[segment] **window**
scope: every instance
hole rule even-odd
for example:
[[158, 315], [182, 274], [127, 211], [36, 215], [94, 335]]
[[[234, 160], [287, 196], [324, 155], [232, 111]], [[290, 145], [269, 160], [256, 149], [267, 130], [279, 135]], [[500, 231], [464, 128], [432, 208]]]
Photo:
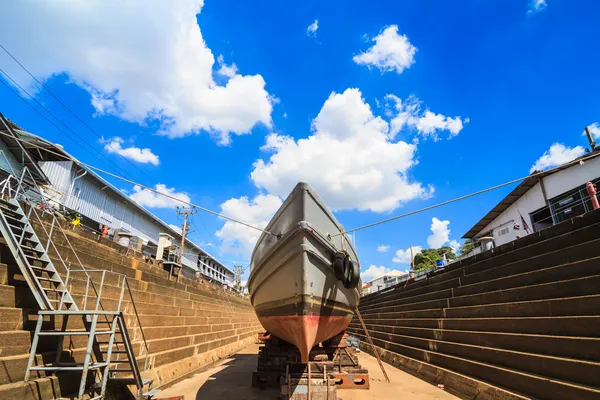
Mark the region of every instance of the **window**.
[[542, 209], [537, 210], [530, 214], [530, 218], [533, 225], [533, 232], [537, 232], [553, 225], [553, 222], [549, 207], [548, 206], [540, 208]]
[[501, 236], [507, 234], [509, 232], [509, 228], [508, 227], [504, 227], [506, 228], [501, 229], [498, 234], [498, 236]]

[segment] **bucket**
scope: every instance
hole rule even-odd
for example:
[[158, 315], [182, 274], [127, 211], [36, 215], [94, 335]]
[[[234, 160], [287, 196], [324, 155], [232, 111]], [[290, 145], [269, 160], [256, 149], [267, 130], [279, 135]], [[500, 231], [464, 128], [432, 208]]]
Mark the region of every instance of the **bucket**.
[[133, 236], [132, 234], [124, 232], [119, 232], [118, 235], [118, 244], [123, 246], [125, 247], [129, 247], [131, 237]]

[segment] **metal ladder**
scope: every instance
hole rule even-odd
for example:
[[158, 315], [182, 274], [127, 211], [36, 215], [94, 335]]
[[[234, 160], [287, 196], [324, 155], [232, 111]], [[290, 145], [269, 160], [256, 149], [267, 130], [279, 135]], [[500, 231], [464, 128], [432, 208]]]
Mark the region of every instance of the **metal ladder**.
[[[144, 379], [149, 351], [126, 276], [109, 271], [85, 269], [54, 214], [50, 214], [52, 218], [51, 229], [47, 231], [35, 208], [33, 197], [43, 198], [42, 192], [36, 183], [33, 188], [25, 184], [26, 172], [35, 181], [25, 166], [19, 180], [12, 175], [3, 181], [0, 199], [0, 233], [4, 237], [11, 252], [40, 309], [25, 375], [25, 381], [29, 380], [32, 372], [53, 372], [78, 371], [82, 372], [77, 398], [81, 399], [98, 400], [105, 398], [108, 379], [127, 385], [136, 385], [136, 399], [148, 399], [160, 391], [151, 389], [153, 381]], [[143, 372], [139, 369], [121, 306], [127, 288], [142, 336], [146, 359]], [[65, 362], [61, 360], [64, 337], [88, 336], [83, 362]], [[39, 341], [42, 336], [55, 336], [58, 343], [55, 362], [36, 366], [36, 353]], [[60, 230], [81, 266], [79, 270], [68, 269], [51, 237], [56, 226]], [[120, 287], [119, 300], [115, 310], [106, 311], [101, 303], [102, 292], [108, 274], [116, 276]], [[78, 306], [68, 288], [69, 278], [74, 273], [83, 273], [87, 278], [82, 310]], [[51, 244], [67, 273], [64, 281], [47, 254]], [[45, 247], [29, 222], [33, 214], [47, 237]], [[62, 320], [61, 330], [42, 330], [46, 316], [52, 321]], [[82, 318], [84, 329], [69, 329], [68, 320], [70, 316], [78, 316]], [[102, 274], [98, 291], [95, 286], [90, 273]], [[30, 205], [26, 215], [18, 200], [20, 196]], [[17, 188], [12, 190], [10, 180], [18, 182]], [[89, 298], [95, 297], [94, 305], [88, 308]], [[93, 375], [94, 383], [88, 386], [89, 374]], [[119, 368], [119, 364], [127, 364], [128, 368]], [[106, 341], [99, 340], [108, 337]], [[143, 391], [147, 385], [148, 391]]]
[[[75, 273], [83, 273], [87, 276], [85, 293], [81, 310], [56, 310], [40, 311], [33, 339], [25, 380], [27, 381], [32, 371], [81, 371], [82, 375], [77, 398], [82, 399], [86, 392], [96, 392], [89, 400], [104, 399], [109, 379], [122, 385], [136, 385], [136, 399], [148, 399], [160, 391], [151, 389], [153, 380], [143, 378], [147, 367], [147, 357], [143, 372], [139, 368], [122, 309], [122, 304], [126, 290], [131, 292], [125, 275], [103, 270], [68, 270], [65, 283], [68, 283], [71, 275]], [[64, 336], [87, 336], [88, 339], [83, 361], [64, 362], [60, 360]], [[58, 350], [54, 363], [35, 366], [35, 354], [41, 336], [58, 336]], [[105, 286], [106, 277], [112, 273], [119, 281], [118, 286], [120, 287], [118, 303], [114, 310], [104, 310], [101, 303], [102, 293]], [[45, 316], [53, 318], [61, 316], [61, 330], [42, 331]], [[84, 329], [69, 329], [69, 320], [70, 316], [79, 316], [83, 318]], [[101, 274], [99, 290], [92, 289], [92, 279], [90, 274]], [[87, 382], [90, 374], [94, 375], [94, 383], [89, 386]], [[147, 356], [149, 350], [144, 338]], [[143, 391], [147, 385], [149, 391]]]

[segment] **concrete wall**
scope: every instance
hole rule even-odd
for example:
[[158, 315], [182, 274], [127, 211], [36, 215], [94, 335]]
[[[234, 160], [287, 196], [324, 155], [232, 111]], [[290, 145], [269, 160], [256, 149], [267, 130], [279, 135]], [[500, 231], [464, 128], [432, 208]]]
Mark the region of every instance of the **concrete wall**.
[[595, 158], [587, 161], [582, 165], [577, 164], [563, 171], [551, 175], [544, 178], [544, 182], [548, 199], [555, 197], [567, 191], [582, 185], [591, 180], [594, 180], [600, 177], [600, 157]]

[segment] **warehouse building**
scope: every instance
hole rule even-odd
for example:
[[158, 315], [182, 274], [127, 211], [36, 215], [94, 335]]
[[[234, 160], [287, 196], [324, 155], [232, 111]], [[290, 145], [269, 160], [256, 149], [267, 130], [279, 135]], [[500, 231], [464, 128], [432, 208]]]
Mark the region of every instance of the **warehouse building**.
[[[109, 235], [117, 239], [119, 232], [129, 233], [132, 238], [131, 246], [142, 252], [147, 256], [155, 256], [160, 233], [168, 233], [178, 245], [181, 241], [181, 235], [158, 217], [129, 198], [128, 195], [111, 184], [92, 170], [67, 159], [73, 159], [62, 146], [50, 142], [34, 134], [25, 131], [15, 124], [7, 120], [0, 124], [0, 172], [4, 177], [11, 173], [19, 176], [24, 165], [34, 174], [35, 179], [43, 188], [50, 201], [59, 207], [78, 212], [82, 217], [82, 222], [88, 229], [99, 230], [100, 225], [109, 226]], [[207, 279], [228, 285], [233, 281], [234, 273], [204, 249], [186, 238], [181, 262], [184, 267], [183, 271], [186, 276], [193, 277], [199, 272]], [[12, 135], [18, 136], [13, 140]]]
[[[489, 242], [489, 247], [499, 246], [566, 220], [583, 214], [593, 210], [592, 200], [588, 192], [588, 182], [600, 188], [600, 148], [591, 140], [591, 151], [575, 160], [553, 169], [533, 175], [524, 180], [499, 203], [495, 206], [462, 237], [479, 242]], [[479, 246], [474, 249], [469, 255], [476, 254], [488, 248]]]

